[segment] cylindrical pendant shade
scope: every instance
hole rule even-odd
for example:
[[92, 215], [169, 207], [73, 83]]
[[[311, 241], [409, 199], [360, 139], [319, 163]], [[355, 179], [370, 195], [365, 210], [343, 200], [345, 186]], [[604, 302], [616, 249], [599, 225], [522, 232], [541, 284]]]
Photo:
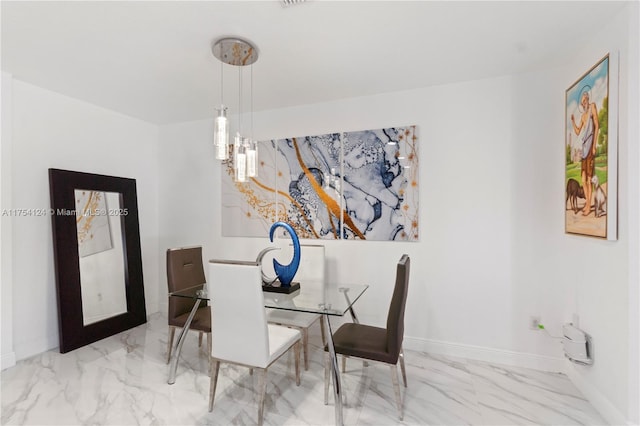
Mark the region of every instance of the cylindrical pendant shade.
[[239, 182], [246, 182], [246, 154], [244, 153], [238, 153], [237, 157], [238, 161], [236, 171], [236, 175], [237, 179], [235, 179]]
[[216, 117], [214, 124], [214, 142], [216, 153], [216, 159], [221, 160], [227, 160], [229, 157], [229, 135], [228, 120], [226, 116], [226, 107], [221, 106], [218, 117]]
[[251, 139], [247, 139], [246, 147], [247, 146], [246, 152], [247, 156], [247, 177], [255, 177], [258, 175], [257, 170], [257, 143]]
[[235, 180], [238, 182], [246, 182], [247, 178], [247, 162], [246, 147], [244, 143], [244, 139], [238, 133], [234, 139], [234, 162]]

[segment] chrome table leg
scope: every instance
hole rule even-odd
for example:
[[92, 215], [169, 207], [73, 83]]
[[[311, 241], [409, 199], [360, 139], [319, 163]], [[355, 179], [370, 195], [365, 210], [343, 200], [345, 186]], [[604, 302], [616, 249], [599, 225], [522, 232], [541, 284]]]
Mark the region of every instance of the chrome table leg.
[[335, 405], [335, 424], [338, 426], [343, 426], [343, 417], [342, 394], [340, 373], [334, 345], [333, 341], [332, 332], [329, 320], [328, 315], [323, 315], [323, 320], [325, 324], [326, 335], [329, 352], [331, 367], [331, 373], [333, 382]]

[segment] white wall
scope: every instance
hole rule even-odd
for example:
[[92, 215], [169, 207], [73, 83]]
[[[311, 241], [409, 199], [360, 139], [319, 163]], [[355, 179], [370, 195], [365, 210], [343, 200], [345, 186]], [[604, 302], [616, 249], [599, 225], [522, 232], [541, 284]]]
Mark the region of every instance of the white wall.
[[[162, 312], [167, 312], [166, 249], [170, 248], [203, 245], [203, 257], [205, 261], [213, 257], [214, 241], [215, 236], [220, 234], [219, 227], [219, 191], [215, 188], [220, 186], [219, 166], [215, 161], [210, 141], [213, 134], [213, 122], [205, 121], [194, 122], [162, 127], [160, 129], [159, 158], [159, 169], [158, 184], [161, 189], [159, 203], [159, 240], [157, 256], [160, 261], [158, 273], [160, 278], [159, 290], [161, 295], [159, 305]], [[224, 253], [224, 248], [216, 251]], [[209, 273], [206, 266], [205, 274]]]
[[[396, 260], [405, 252], [412, 257], [412, 276], [406, 321], [406, 346], [549, 369], [565, 368], [560, 347], [541, 333], [527, 330], [528, 315], [539, 314], [553, 333], [576, 312], [581, 326], [593, 336], [597, 362], [590, 368], [568, 366], [569, 372], [611, 423], [638, 415], [632, 397], [638, 386], [628, 374], [638, 371], [637, 341], [629, 324], [638, 319], [638, 308], [627, 297], [637, 295], [638, 230], [638, 150], [631, 138], [634, 119], [637, 123], [638, 99], [628, 96], [628, 89], [638, 86], [638, 59], [625, 56], [628, 41], [637, 50], [637, 28], [631, 33], [626, 9], [562, 66], [532, 73], [255, 113], [256, 138], [263, 139], [414, 124], [420, 129], [420, 243], [325, 241], [329, 281], [370, 283], [371, 288], [356, 306], [362, 322], [383, 325], [391, 293]], [[214, 257], [251, 259], [269, 243], [267, 238], [222, 238], [220, 231], [220, 164], [213, 159], [212, 121], [189, 122], [160, 128], [99, 108], [13, 79], [12, 144], [7, 150], [3, 125], [2, 163], [10, 152], [12, 208], [49, 207], [47, 168], [53, 167], [137, 178], [147, 311], [151, 314], [159, 304], [166, 311], [165, 248], [202, 243], [205, 260]], [[563, 200], [563, 127], [564, 89], [613, 46], [622, 50], [621, 95], [619, 219], [620, 239], [616, 243], [564, 235], [562, 211], [557, 211]], [[15, 218], [11, 223], [11, 283], [2, 278], [2, 297], [13, 292], [13, 335], [15, 354], [20, 359], [58, 345], [50, 217]], [[3, 299], [3, 361], [5, 353], [5, 303]], [[6, 237], [2, 227], [4, 267]], [[2, 185], [8, 183], [3, 166]]]
[[[412, 256], [412, 277], [406, 322], [406, 333], [414, 347], [424, 347], [438, 341], [518, 351], [511, 336], [526, 323], [514, 320], [510, 263], [511, 241], [511, 95], [512, 77], [499, 78], [257, 113], [254, 118], [257, 139], [285, 137], [413, 124], [419, 126], [421, 241], [417, 243], [346, 241], [324, 241], [329, 266], [327, 279], [343, 283], [366, 282], [372, 286], [358, 304], [358, 313], [361, 321], [383, 325], [394, 281], [395, 264], [403, 252]], [[213, 160], [210, 121], [200, 121], [161, 128], [160, 162], [162, 171], [161, 226], [172, 233], [161, 237], [160, 250], [177, 245], [204, 244], [206, 258], [216, 257], [250, 259], [269, 243], [267, 234], [264, 238], [222, 238], [220, 230], [220, 164]]]
[[[48, 208], [50, 204], [49, 195], [48, 168], [57, 168], [133, 178], [137, 181], [139, 212], [147, 313], [157, 312], [158, 288], [157, 244], [158, 220], [157, 151], [158, 127], [14, 79], [12, 87], [12, 164], [11, 182], [12, 207], [25, 209]], [[12, 221], [12, 282], [1, 281], [3, 289], [12, 286], [14, 307], [12, 319], [14, 349], [17, 358], [21, 359], [58, 346], [58, 318], [54, 272], [51, 226], [51, 219], [48, 215], [39, 217], [15, 217]]]
[[[631, 277], [630, 247], [638, 244], [638, 219], [630, 220], [629, 211], [638, 204], [638, 173], [629, 171], [638, 156], [629, 139], [630, 111], [637, 102], [624, 93], [638, 74], [637, 58], [633, 67], [626, 58], [621, 65], [621, 101], [619, 215], [620, 241], [610, 242], [564, 234], [564, 90], [613, 46], [624, 55], [629, 34], [626, 9], [591, 42], [585, 41], [585, 50], [565, 59], [562, 66], [525, 74], [255, 113], [255, 138], [265, 139], [414, 124], [419, 128], [420, 188], [420, 243], [401, 243], [350, 241], [323, 241], [329, 265], [327, 280], [344, 283], [365, 282], [372, 286], [356, 306], [362, 322], [383, 325], [393, 284], [394, 264], [403, 252], [412, 256], [412, 276], [406, 316], [405, 346], [493, 361], [567, 372], [612, 424], [633, 418], [634, 404], [630, 403], [634, 379], [628, 377], [638, 362], [629, 358], [633, 343], [629, 325], [639, 314], [628, 301], [628, 294], [637, 294], [638, 282]], [[161, 200], [161, 253], [170, 246], [204, 244], [205, 259], [214, 257], [250, 259], [269, 243], [268, 238], [221, 238], [220, 164], [213, 160], [211, 120], [162, 127], [160, 134]], [[528, 330], [529, 315], [539, 315], [552, 334], [559, 334], [563, 323], [578, 314], [581, 326], [593, 336], [596, 362], [593, 367], [575, 367], [565, 362], [560, 344], [541, 332]]]
[[[640, 219], [640, 191], [635, 191], [632, 183], [629, 193], [629, 231], [631, 236], [630, 240], [629, 261], [630, 272], [629, 283], [629, 343], [630, 347], [629, 356], [629, 413], [628, 417], [632, 424], [640, 424]], [[627, 136], [627, 141], [640, 141], [640, 86], [640, 79], [638, 75], [640, 68], [640, 3], [634, 2], [629, 8], [629, 25], [628, 74], [629, 78], [627, 110], [629, 132]], [[640, 163], [640, 148], [637, 143], [628, 143], [629, 155], [628, 159], [629, 181], [640, 184], [640, 171], [638, 167]]]
[[[552, 334], [561, 335], [561, 323], [572, 321], [573, 314], [578, 314], [580, 327], [593, 336], [594, 366], [586, 367], [567, 363], [567, 372], [583, 392], [610, 422], [617, 424], [634, 417], [637, 405], [630, 404], [629, 391], [633, 382], [628, 376], [639, 361], [628, 358], [633, 351], [628, 325], [638, 320], [637, 306], [630, 311], [629, 294], [637, 291], [638, 281], [630, 277], [631, 265], [637, 265], [637, 257], [631, 258], [631, 247], [638, 247], [638, 215], [629, 216], [631, 211], [637, 212], [639, 186], [637, 168], [637, 141], [629, 138], [632, 122], [637, 126], [638, 117], [628, 115], [634, 104], [637, 112], [638, 99], [629, 93], [631, 78], [637, 86], [638, 68], [630, 68], [628, 18], [626, 9], [584, 43], [584, 49], [567, 58], [565, 66], [517, 76], [514, 80], [513, 154], [513, 281], [518, 293], [512, 302], [514, 308], [522, 313], [521, 324], [526, 315], [539, 314]], [[564, 200], [564, 91], [609, 51], [612, 55], [620, 50], [619, 153], [618, 177], [619, 181], [618, 218], [619, 240], [615, 242], [577, 236], [564, 235], [564, 211], [558, 208]], [[527, 351], [534, 351], [544, 335], [534, 337], [524, 334], [519, 337]]]
[[[510, 150], [509, 127], [496, 125], [497, 118], [510, 122], [510, 77], [292, 108], [255, 114], [256, 138], [284, 137], [412, 124], [418, 125], [420, 138], [421, 243], [401, 243], [350, 241], [327, 241], [328, 279], [343, 282], [366, 282], [372, 285], [366, 296], [358, 303], [358, 312], [362, 321], [383, 325], [394, 281], [395, 263], [404, 252], [412, 256], [412, 279], [406, 325], [407, 335], [417, 339], [432, 339], [509, 349], [511, 321], [509, 268], [504, 266], [510, 264]], [[161, 227], [172, 230], [172, 236], [163, 235], [160, 244], [162, 250], [173, 245], [204, 244], [206, 257], [254, 259], [260, 249], [270, 244], [267, 238], [222, 238], [220, 232], [220, 165], [212, 159], [211, 122], [192, 122], [162, 128], [160, 156], [164, 192], [160, 201]], [[196, 170], [207, 170], [205, 179], [192, 175]], [[339, 260], [349, 256], [348, 264]], [[468, 322], [469, 317], [482, 320]], [[180, 217], [185, 208], [188, 216]]]
[[[0, 275], [0, 321], [1, 327], [0, 368], [4, 369], [15, 364], [15, 353], [13, 347], [13, 330], [12, 326], [13, 308], [12, 269], [12, 220], [6, 216], [0, 216], [0, 250], [1, 254]], [[12, 166], [11, 162], [12, 152], [11, 136], [12, 130], [12, 76], [2, 71], [1, 78], [1, 124], [0, 161], [0, 206], [2, 210], [11, 208], [12, 204], [11, 199], [11, 174]]]

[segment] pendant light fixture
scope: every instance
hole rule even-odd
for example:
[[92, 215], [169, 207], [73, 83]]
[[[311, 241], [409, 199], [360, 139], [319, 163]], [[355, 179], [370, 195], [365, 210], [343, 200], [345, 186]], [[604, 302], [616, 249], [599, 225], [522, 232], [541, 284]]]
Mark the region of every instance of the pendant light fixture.
[[[212, 50], [213, 54], [221, 63], [221, 106], [217, 109], [218, 113], [214, 123], [214, 142], [216, 159], [224, 161], [231, 160], [234, 173], [234, 179], [239, 182], [245, 182], [247, 178], [257, 176], [257, 143], [252, 140], [253, 126], [253, 69], [252, 65], [258, 58], [258, 51], [250, 42], [237, 38], [223, 38], [213, 43]], [[237, 66], [239, 71], [238, 84], [238, 129], [234, 138], [234, 142], [232, 147], [233, 153], [230, 159], [229, 128], [227, 113], [227, 108], [224, 104], [223, 92], [224, 88], [223, 73], [224, 64]], [[251, 118], [251, 137], [242, 134], [242, 126], [243, 70], [245, 66], [250, 66], [251, 78], [250, 90], [251, 108], [250, 112]]]

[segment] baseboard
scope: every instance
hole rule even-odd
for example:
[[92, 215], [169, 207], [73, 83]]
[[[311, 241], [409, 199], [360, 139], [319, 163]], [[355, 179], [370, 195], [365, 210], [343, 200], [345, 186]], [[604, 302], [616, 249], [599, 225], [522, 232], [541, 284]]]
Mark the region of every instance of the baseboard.
[[19, 344], [14, 341], [14, 349], [16, 357], [16, 360], [23, 360], [31, 357], [59, 347], [58, 335], [40, 339], [36, 339], [25, 342]]
[[2, 354], [0, 358], [0, 362], [1, 370], [4, 370], [11, 367], [15, 366], [16, 362], [16, 359], [15, 352], [8, 352], [10, 353]]
[[576, 370], [576, 366], [566, 359], [564, 371], [571, 381], [610, 425], [631, 425], [632, 423], [627, 420], [625, 415], [618, 410], [609, 400], [609, 399], [593, 386], [585, 380], [583, 376]]
[[411, 350], [415, 350], [438, 354], [470, 359], [481, 361], [551, 372], [564, 372], [565, 368], [565, 362], [564, 358], [545, 356], [471, 345], [417, 338], [405, 337], [403, 343], [404, 348]]

